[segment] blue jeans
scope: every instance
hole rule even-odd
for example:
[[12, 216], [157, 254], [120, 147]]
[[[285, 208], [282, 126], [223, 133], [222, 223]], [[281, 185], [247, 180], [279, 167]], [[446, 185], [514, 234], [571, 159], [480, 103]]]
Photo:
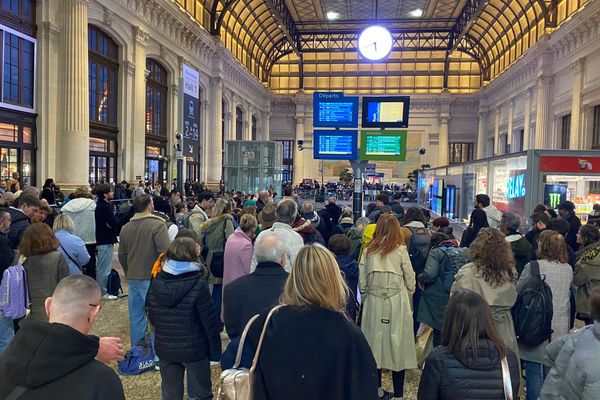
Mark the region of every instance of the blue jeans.
[[9, 318], [6, 318], [0, 311], [0, 357], [4, 353], [11, 341], [14, 335], [14, 331], [13, 320]]
[[541, 390], [544, 380], [544, 369], [543, 364], [529, 361], [524, 361], [523, 359], [522, 363], [524, 364], [526, 384], [526, 400], [536, 400], [539, 398]]
[[109, 245], [97, 245], [98, 258], [96, 268], [96, 279], [101, 289], [101, 294], [103, 295], [107, 293], [107, 285], [108, 277], [110, 273], [112, 268], [113, 250], [114, 245], [113, 244]]
[[150, 285], [151, 280], [128, 280], [128, 304], [130, 323], [130, 338], [132, 347], [140, 340], [145, 337], [147, 330], [148, 324], [145, 307], [146, 296]]

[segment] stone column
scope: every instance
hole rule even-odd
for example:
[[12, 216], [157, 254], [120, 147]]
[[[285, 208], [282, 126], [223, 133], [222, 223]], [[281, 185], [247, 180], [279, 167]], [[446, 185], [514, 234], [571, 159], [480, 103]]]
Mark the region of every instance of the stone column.
[[245, 140], [252, 140], [252, 131], [253, 127], [252, 118], [254, 114], [254, 109], [249, 107], [249, 111], [247, 113], [247, 117], [245, 122], [246, 126], [244, 130], [245, 138]]
[[[181, 116], [179, 108], [179, 99], [180, 89], [178, 84], [179, 80], [179, 74], [176, 73], [171, 82], [178, 82], [170, 84], [169, 95], [170, 99], [169, 106], [172, 115], [167, 136], [169, 139], [167, 146], [167, 153], [170, 158], [168, 165], [168, 177], [170, 181], [177, 177], [177, 163], [175, 149], [176, 138], [175, 137], [176, 132], [180, 129], [179, 122]], [[185, 174], [185, 167], [184, 169], [184, 176]]]
[[581, 93], [583, 86], [583, 71], [585, 64], [585, 58], [580, 58], [569, 66], [573, 72], [572, 106], [571, 117], [570, 148], [572, 150], [579, 150], [585, 148], [582, 146], [583, 140], [583, 132], [581, 129], [582, 106]]
[[210, 150], [209, 148], [210, 159], [207, 166], [208, 172], [208, 182], [212, 187], [217, 186], [222, 176], [223, 149], [222, 134], [222, 103], [223, 77], [217, 77], [211, 78], [212, 92], [212, 97], [211, 101], [212, 105], [212, 129], [210, 135]]
[[530, 149], [531, 137], [531, 119], [532, 105], [531, 92], [528, 88], [525, 93], [525, 106], [524, 117], [523, 140], [523, 147], [524, 148], [520, 149], [524, 151]]
[[199, 182], [207, 182], [207, 176], [209, 160], [209, 146], [210, 126], [209, 122], [210, 114], [210, 104], [207, 100], [203, 100], [203, 116], [202, 121], [200, 126], [202, 130], [201, 137], [202, 137], [200, 153], [201, 156], [200, 161], [200, 169], [198, 178]]
[[494, 132], [494, 145], [492, 157], [497, 155], [500, 154], [499, 134], [500, 126], [500, 111], [501, 110], [497, 109], [494, 112], [495, 117]]
[[270, 139], [270, 121], [271, 113], [270, 111], [266, 111], [262, 113], [262, 120], [261, 122], [259, 136], [261, 141], [269, 141]]
[[438, 159], [437, 166], [444, 166], [448, 165], [449, 161], [448, 154], [449, 156], [449, 129], [448, 125], [449, 121], [449, 115], [442, 115], [439, 119], [439, 125], [438, 148]]
[[246, 115], [246, 119], [243, 121], [242, 126], [242, 140], [250, 140], [250, 136], [249, 135], [251, 123], [249, 122], [247, 118], [249, 117], [250, 113], [248, 112], [246, 112], [245, 117]]
[[509, 152], [514, 152], [513, 139], [513, 130], [514, 108], [514, 103], [512, 99], [511, 99], [508, 104], [508, 117], [507, 138], [507, 144], [509, 148]]
[[89, 100], [88, 59], [88, 0], [83, 0], [62, 0], [63, 29], [61, 35], [62, 58], [59, 62], [62, 79], [61, 95], [58, 100], [62, 106], [61, 128], [58, 135], [57, 152], [57, 173], [56, 180], [63, 190], [70, 191], [76, 187], [88, 183], [89, 147]]
[[549, 141], [548, 138], [551, 133], [550, 125], [551, 123], [551, 110], [552, 94], [553, 76], [542, 75], [537, 78], [537, 102], [536, 121], [535, 140], [534, 149], [543, 149]]
[[487, 113], [480, 109], [479, 113], [478, 124], [478, 128], [477, 151], [477, 159], [481, 159], [486, 157], [486, 150], [487, 136], [486, 132], [487, 118]]
[[298, 147], [298, 140], [304, 140], [304, 116], [297, 114], [296, 119], [296, 125], [295, 138], [294, 149], [293, 172], [293, 185], [299, 184], [304, 177], [304, 152], [309, 151], [307, 150], [300, 151]]
[[130, 142], [131, 146], [127, 151], [127, 162], [132, 164], [132, 179], [136, 176], [143, 176], [145, 171], [145, 138], [146, 126], [145, 122], [146, 104], [146, 80], [148, 72], [146, 69], [146, 43], [149, 36], [141, 27], [133, 26], [134, 50], [134, 62], [135, 66], [134, 81], [133, 108], [133, 129], [126, 134], [131, 138]]

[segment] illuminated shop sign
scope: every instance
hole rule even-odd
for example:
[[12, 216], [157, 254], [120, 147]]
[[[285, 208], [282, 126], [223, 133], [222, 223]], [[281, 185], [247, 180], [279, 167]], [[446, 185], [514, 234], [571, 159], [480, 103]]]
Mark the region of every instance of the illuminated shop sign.
[[525, 183], [525, 172], [521, 172], [514, 176], [510, 176], [507, 180], [507, 190], [506, 199], [509, 200], [514, 199], [521, 198], [525, 197], [526, 192]]
[[567, 194], [568, 186], [565, 184], [545, 184], [544, 191], [544, 204], [554, 209], [556, 209], [560, 203], [567, 200]]

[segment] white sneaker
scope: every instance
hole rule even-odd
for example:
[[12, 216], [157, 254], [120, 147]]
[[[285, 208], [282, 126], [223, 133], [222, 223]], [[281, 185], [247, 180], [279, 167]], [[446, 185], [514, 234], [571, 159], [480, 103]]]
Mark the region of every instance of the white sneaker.
[[101, 299], [106, 300], [117, 300], [118, 298], [117, 296], [111, 295], [107, 293], [101, 297], [103, 298]]

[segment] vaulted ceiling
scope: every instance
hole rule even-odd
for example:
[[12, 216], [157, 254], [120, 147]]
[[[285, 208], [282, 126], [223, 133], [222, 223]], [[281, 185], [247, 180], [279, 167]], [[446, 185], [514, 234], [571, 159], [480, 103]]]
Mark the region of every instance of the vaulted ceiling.
[[[544, 34], [553, 30], [584, 6], [590, 0], [171, 0], [177, 3], [211, 33], [220, 36], [228, 49], [256, 76], [275, 92], [292, 93], [300, 89], [309, 91], [331, 89], [360, 93], [438, 92], [442, 90], [469, 92], [478, 90], [483, 81], [493, 79], [518, 59]], [[371, 64], [360, 58], [356, 49], [358, 36], [362, 29], [373, 24], [383, 25], [392, 32], [394, 39], [393, 51], [386, 61]]]

